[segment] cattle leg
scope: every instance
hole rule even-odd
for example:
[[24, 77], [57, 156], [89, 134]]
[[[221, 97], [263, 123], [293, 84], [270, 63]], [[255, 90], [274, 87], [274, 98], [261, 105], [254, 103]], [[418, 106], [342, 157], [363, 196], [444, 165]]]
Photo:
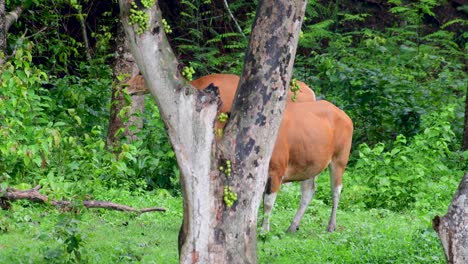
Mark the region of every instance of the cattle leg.
[[302, 218], [310, 202], [313, 197], [316, 190], [316, 177], [312, 178], [301, 182], [301, 201], [299, 207], [293, 220], [290, 226], [287, 231], [290, 232], [294, 232], [298, 230]]
[[264, 204], [264, 211], [262, 227], [262, 232], [265, 233], [269, 232], [270, 228], [270, 220], [271, 212], [275, 202], [278, 192], [267, 194], [265, 191], [263, 200]]
[[344, 167], [346, 166], [340, 166], [336, 164], [333, 162], [331, 162], [330, 167], [331, 184], [332, 198], [333, 205], [329, 223], [327, 230], [328, 232], [332, 232], [335, 231], [336, 225], [336, 215], [339, 201], [342, 188], [342, 176], [344, 172]]
[[263, 214], [262, 232], [264, 233], [269, 232], [270, 228], [270, 220], [271, 212], [274, 206], [276, 198], [280, 188], [282, 180], [282, 177], [279, 177], [275, 175], [270, 175], [268, 179], [266, 184], [265, 189], [263, 200], [263, 208], [264, 216]]

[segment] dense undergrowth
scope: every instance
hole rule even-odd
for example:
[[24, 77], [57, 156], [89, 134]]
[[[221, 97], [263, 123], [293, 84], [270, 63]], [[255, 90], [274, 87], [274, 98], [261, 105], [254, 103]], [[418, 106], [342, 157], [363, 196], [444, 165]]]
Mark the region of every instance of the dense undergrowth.
[[[374, 24], [366, 25], [371, 16], [364, 11], [348, 10], [338, 4], [310, 1], [296, 59], [295, 76], [311, 86], [319, 98], [328, 100], [345, 110], [354, 121], [355, 129], [351, 159], [345, 176], [339, 224], [345, 226], [335, 236], [323, 233], [330, 200], [328, 175], [319, 178], [319, 189], [309, 213], [318, 216], [306, 221], [299, 235], [287, 236], [282, 232], [292, 217], [300, 194], [296, 187], [286, 191], [283, 200], [279, 200], [273, 219], [274, 231], [259, 244], [261, 262], [283, 263], [287, 260], [300, 263], [305, 255], [320, 263], [402, 263], [409, 255], [412, 263], [440, 263], [443, 257], [433, 232], [429, 231], [431, 218], [446, 209], [464, 171], [468, 170], [468, 153], [460, 151], [465, 97], [468, 78], [466, 74], [466, 34], [459, 30], [468, 23], [462, 16], [435, 27], [426, 22], [427, 17], [436, 17], [432, 10], [438, 6], [436, 2], [428, 0], [411, 4], [394, 0], [388, 13], [395, 22], [384, 27]], [[113, 262], [145, 261], [145, 254], [155, 254], [158, 263], [175, 262], [176, 253], [175, 239], [181, 214], [177, 163], [156, 106], [150, 96], [146, 98], [145, 124], [139, 136], [145, 140], [128, 143], [123, 140], [119, 148], [111, 152], [107, 149], [105, 140], [107, 132], [111, 88], [114, 83], [109, 61], [114, 23], [110, 11], [99, 16], [103, 24], [92, 33], [97, 48], [93, 60], [88, 62], [78, 56], [85, 47], [71, 35], [60, 34], [51, 29], [67, 22], [59, 16], [38, 12], [46, 7], [38, 2], [30, 13], [30, 20], [18, 23], [16, 31], [9, 36], [11, 55], [1, 67], [0, 80], [0, 189], [11, 187], [26, 189], [40, 183], [43, 192], [52, 197], [79, 200], [87, 197], [135, 203], [139, 207], [146, 203], [165, 204], [172, 209], [165, 215], [135, 217], [113, 212], [87, 212], [80, 216], [64, 214], [25, 202], [17, 202], [11, 211], [0, 213], [0, 262], [12, 260], [14, 248], [3, 237], [34, 246], [21, 256], [22, 261], [37, 260], [49, 263], [82, 259], [94, 262], [103, 259]], [[225, 25], [224, 15], [215, 4], [198, 1], [180, 1], [180, 14], [172, 14], [170, 2], [163, 6], [174, 32], [168, 36], [182, 63], [195, 68], [197, 77], [214, 72], [240, 73], [247, 41], [234, 27]], [[140, 225], [162, 233], [145, 232], [143, 243], [112, 237], [108, 248], [93, 244], [95, 239], [104, 239], [107, 232], [121, 232], [127, 222], [134, 226], [127, 236], [136, 236]], [[248, 38], [255, 8], [250, 2], [239, 1], [230, 5]], [[26, 39], [20, 33], [29, 27], [38, 27], [47, 20], [51, 26]], [[55, 2], [59, 11], [68, 6], [67, 2]], [[110, 247], [117, 251], [110, 260], [106, 254]], [[296, 245], [282, 250], [286, 244]], [[167, 254], [167, 245], [174, 249]]]

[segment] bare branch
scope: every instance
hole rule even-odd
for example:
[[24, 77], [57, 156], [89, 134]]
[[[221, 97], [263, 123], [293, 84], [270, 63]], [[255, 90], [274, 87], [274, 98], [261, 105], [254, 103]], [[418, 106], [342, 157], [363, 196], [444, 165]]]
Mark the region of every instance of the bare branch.
[[239, 32], [244, 38], [245, 40], [246, 38], [246, 37], [237, 21], [234, 16], [230, 9], [228, 4], [227, 1], [228, 0], [224, 0], [224, 5], [231, 18], [234, 22]]
[[[49, 203], [54, 206], [68, 209], [72, 208], [73, 202], [61, 200], [62, 201], [53, 200], [49, 200], [48, 196], [39, 193], [40, 187], [42, 186], [38, 185], [32, 189], [26, 190], [18, 190], [13, 188], [9, 188], [5, 191], [0, 190], [0, 199], [4, 200], [0, 204], [1, 209], [7, 209], [10, 207], [8, 202], [22, 199], [27, 200], [34, 202], [45, 203]], [[120, 211], [133, 212], [140, 214], [148, 212], [159, 211], [166, 211], [166, 208], [157, 207], [153, 207], [140, 209], [136, 209], [132, 207], [125, 205], [114, 203], [109, 201], [83, 200], [83, 206], [87, 208], [101, 208]]]

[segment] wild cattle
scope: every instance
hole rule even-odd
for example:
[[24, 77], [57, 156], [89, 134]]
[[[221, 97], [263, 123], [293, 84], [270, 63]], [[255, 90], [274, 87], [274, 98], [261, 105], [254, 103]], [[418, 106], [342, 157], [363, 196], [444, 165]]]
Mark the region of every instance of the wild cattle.
[[[209, 85], [213, 85], [219, 88], [220, 92], [220, 98], [222, 103], [218, 113], [229, 113], [235, 96], [238, 84], [240, 80], [239, 76], [232, 74], [211, 74], [199, 78], [190, 82], [192, 86], [200, 90], [206, 89]], [[315, 93], [304, 83], [298, 80], [297, 83], [299, 88], [295, 102], [314, 101], [316, 100]], [[128, 90], [134, 93], [133, 91], [144, 91], [148, 92], [148, 89], [146, 88], [144, 79], [142, 75], [133, 76], [127, 83], [128, 85]], [[288, 102], [292, 102], [293, 93], [289, 88], [288, 95]], [[216, 122], [215, 127], [216, 132], [219, 128], [223, 128], [224, 124]]]
[[[296, 181], [301, 181], [301, 201], [297, 213], [287, 231], [293, 232], [299, 228], [300, 222], [316, 190], [316, 178], [325, 168], [329, 167], [331, 180], [333, 205], [330, 220], [327, 230], [331, 232], [335, 230], [336, 224], [336, 213], [342, 187], [342, 177], [348, 161], [351, 145], [353, 129], [353, 124], [350, 118], [341, 110], [327, 101], [316, 101], [314, 92], [303, 82], [297, 81], [299, 88], [298, 97], [293, 104], [292, 97], [293, 93], [289, 90], [287, 103], [270, 162], [268, 180], [265, 190], [264, 199], [264, 217], [262, 226], [263, 232], [268, 232], [270, 228], [269, 219], [279, 190], [282, 183]], [[220, 112], [229, 112], [232, 105], [239, 80], [239, 76], [227, 74], [213, 74], [201, 78], [190, 83], [199, 90], [208, 87], [211, 83], [219, 88], [222, 105]]]
[[[292, 92], [288, 91], [288, 99], [269, 166], [269, 174], [264, 196], [264, 216], [262, 228], [264, 232], [268, 232], [270, 227], [269, 220], [276, 197], [282, 183], [294, 181], [301, 181], [301, 187], [302, 197], [298, 211], [288, 230], [292, 232], [297, 230], [306, 209], [316, 189], [315, 179], [326, 167], [330, 167], [333, 203], [331, 216], [327, 230], [334, 231], [336, 226], [336, 214], [342, 186], [342, 177], [348, 161], [350, 151], [353, 128], [352, 120], [341, 110], [327, 101], [316, 101], [314, 92], [303, 82], [298, 81], [299, 89], [297, 100], [292, 101]], [[190, 82], [196, 89], [204, 89], [211, 84], [219, 88], [222, 104], [219, 112], [226, 113], [230, 111], [239, 81], [239, 76], [231, 74], [212, 74]], [[133, 77], [129, 82], [129, 86], [144, 86], [143, 77], [138, 75]], [[224, 125], [217, 122], [216, 127], [221, 127]]]
[[298, 230], [300, 222], [308, 205], [316, 190], [316, 178], [325, 168], [329, 167], [331, 180], [332, 198], [333, 202], [331, 215], [327, 230], [331, 232], [335, 230], [336, 224], [336, 213], [342, 187], [342, 177], [348, 161], [351, 145], [353, 129], [353, 124], [350, 118], [341, 110], [329, 102], [323, 100], [312, 102], [289, 103], [286, 106], [269, 166], [269, 174], [264, 196], [264, 216], [262, 228], [264, 233], [270, 230], [269, 219], [276, 197], [282, 183], [296, 181], [301, 181], [301, 191], [302, 195], [299, 208], [288, 230], [292, 232]]

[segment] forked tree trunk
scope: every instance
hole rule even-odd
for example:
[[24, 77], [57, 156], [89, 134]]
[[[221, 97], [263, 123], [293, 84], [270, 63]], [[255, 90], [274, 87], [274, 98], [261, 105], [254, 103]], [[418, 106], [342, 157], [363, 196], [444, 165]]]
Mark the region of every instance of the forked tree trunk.
[[468, 172], [467, 172], [461, 182], [456, 192], [446, 215], [442, 217], [436, 216], [433, 220], [433, 227], [438, 234], [443, 246], [448, 263], [461, 264], [468, 263]]
[[[177, 158], [181, 173], [181, 182], [184, 199], [184, 217], [179, 238], [180, 263], [257, 263], [257, 213], [266, 180], [269, 162], [284, 107], [297, 45], [298, 37], [306, 5], [306, 0], [288, 0], [260, 1], [239, 87], [228, 124], [221, 140], [216, 142], [213, 129], [219, 102], [217, 87], [210, 87], [202, 91], [198, 91], [182, 78], [177, 70], [178, 64], [164, 34], [160, 10], [156, 3], [149, 11], [140, 6], [139, 8], [150, 15], [149, 29], [140, 35], [135, 34], [139, 25], [129, 25], [129, 4], [127, 0], [120, 0], [121, 16], [133, 54], [147, 85], [154, 97], [167, 126], [167, 130]], [[223, 200], [225, 186], [238, 195], [232, 206], [228, 206]], [[226, 167], [231, 167], [231, 173], [227, 173]], [[222, 172], [220, 166], [224, 167]]]

